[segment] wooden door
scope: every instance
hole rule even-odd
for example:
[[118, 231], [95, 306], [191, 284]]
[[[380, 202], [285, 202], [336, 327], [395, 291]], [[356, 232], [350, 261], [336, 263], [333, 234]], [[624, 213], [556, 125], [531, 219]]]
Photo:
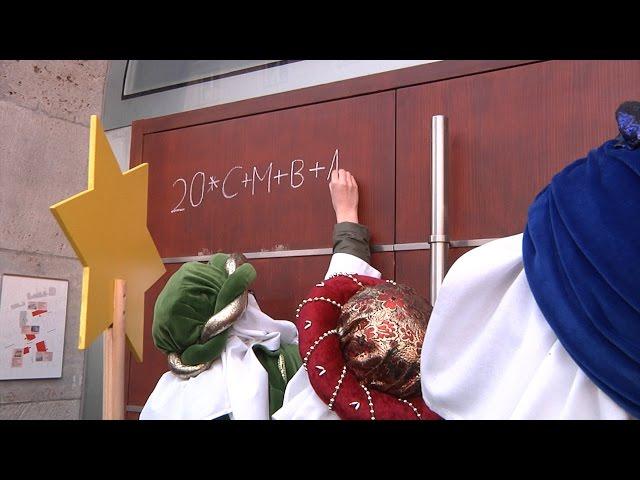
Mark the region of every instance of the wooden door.
[[[425, 242], [429, 238], [431, 222], [430, 164], [431, 152], [431, 119], [433, 115], [446, 114], [449, 123], [448, 230], [450, 240], [460, 241], [508, 236], [522, 232], [526, 222], [527, 209], [535, 196], [562, 167], [586, 155], [589, 151], [617, 134], [614, 111], [622, 101], [640, 98], [640, 61], [550, 61], [521, 66], [397, 90], [396, 243]], [[430, 251], [422, 251], [396, 253], [396, 280], [415, 286], [428, 298]], [[470, 248], [453, 247], [450, 251], [449, 265]]]
[[[502, 237], [523, 231], [528, 205], [559, 169], [615, 135], [614, 109], [624, 100], [640, 98], [640, 61], [461, 62], [455, 61], [423, 66], [242, 102], [133, 123], [132, 164], [150, 163], [148, 224], [169, 271], [146, 295], [145, 360], [140, 364], [130, 360], [128, 383], [128, 418], [135, 418], [162, 373], [166, 371], [166, 358], [152, 346], [151, 317], [154, 301], [169, 275], [190, 257], [198, 259], [219, 251], [240, 251], [260, 257], [251, 259], [259, 274], [254, 286], [261, 308], [275, 319], [293, 319], [296, 305], [327, 268], [334, 220], [325, 174], [335, 161], [355, 174], [361, 189], [361, 219], [372, 231], [372, 244], [379, 246], [371, 261], [387, 277], [413, 286], [428, 298], [430, 252], [406, 245], [428, 242], [430, 231], [430, 206], [431, 116], [443, 113], [449, 119], [448, 234], [453, 243], [448, 260], [449, 266], [466, 251], [471, 240]], [[265, 258], [294, 251], [297, 257]]]
[[[137, 162], [149, 162], [149, 193], [148, 226], [169, 271], [146, 295], [145, 338], [145, 358], [143, 363], [130, 362], [128, 384], [128, 418], [135, 418], [151, 392], [161, 374], [167, 370], [165, 357], [153, 347], [151, 335], [152, 312], [156, 297], [168, 278], [184, 261], [199, 260], [218, 251], [247, 253], [258, 273], [254, 288], [262, 309], [274, 318], [293, 320], [296, 307], [313, 285], [323, 277], [329, 263], [335, 219], [328, 188], [330, 169], [338, 167], [349, 169], [360, 181], [361, 221], [369, 226], [374, 244], [394, 244], [395, 153], [395, 91], [375, 94], [192, 125], [187, 122], [182, 128], [159, 125], [136, 142]], [[393, 251], [373, 254], [372, 263], [391, 279], [394, 270]], [[298, 256], [273, 258], [269, 255], [285, 255], [298, 250]]]

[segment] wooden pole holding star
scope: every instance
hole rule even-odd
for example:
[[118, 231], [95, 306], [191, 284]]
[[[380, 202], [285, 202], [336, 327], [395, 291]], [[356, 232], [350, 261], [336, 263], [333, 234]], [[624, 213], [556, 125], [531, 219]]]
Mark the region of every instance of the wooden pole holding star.
[[142, 362], [143, 354], [144, 307], [144, 294], [166, 270], [147, 227], [148, 164], [143, 164], [122, 173], [98, 118], [93, 115], [90, 124], [88, 189], [54, 205], [50, 208], [84, 267], [83, 274], [79, 338], [79, 349], [85, 349], [105, 330], [103, 419], [124, 419], [125, 339], [137, 360]]
[[126, 281], [117, 278], [114, 283], [114, 296], [113, 325], [103, 332], [104, 341], [103, 346], [103, 363], [104, 367], [103, 378], [103, 419], [125, 419], [125, 394], [124, 390], [125, 374], [125, 327]]

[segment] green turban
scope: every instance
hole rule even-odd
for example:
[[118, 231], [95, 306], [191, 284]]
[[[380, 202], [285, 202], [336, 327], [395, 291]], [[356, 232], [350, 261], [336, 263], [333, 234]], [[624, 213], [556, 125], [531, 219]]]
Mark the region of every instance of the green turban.
[[182, 363], [186, 365], [196, 365], [216, 359], [221, 353], [225, 346], [228, 333], [227, 329], [203, 343], [199, 343], [202, 330], [208, 320], [244, 292], [256, 277], [256, 271], [250, 263], [243, 263], [229, 276], [224, 266], [230, 255], [218, 253], [206, 264], [195, 262], [184, 263], [177, 272], [173, 274], [157, 298], [155, 306], [152, 333], [155, 346], [167, 354], [176, 353], [180, 355]]

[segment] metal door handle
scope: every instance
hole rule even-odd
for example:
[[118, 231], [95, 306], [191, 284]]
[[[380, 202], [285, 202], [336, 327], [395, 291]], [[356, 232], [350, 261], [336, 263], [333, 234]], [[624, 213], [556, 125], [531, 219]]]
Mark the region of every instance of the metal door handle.
[[432, 198], [431, 235], [429, 241], [431, 248], [431, 279], [430, 283], [431, 305], [435, 304], [444, 275], [449, 246], [449, 242], [446, 230], [446, 208], [447, 188], [445, 171], [448, 159], [448, 121], [444, 115], [434, 115], [432, 119], [432, 157], [431, 174]]

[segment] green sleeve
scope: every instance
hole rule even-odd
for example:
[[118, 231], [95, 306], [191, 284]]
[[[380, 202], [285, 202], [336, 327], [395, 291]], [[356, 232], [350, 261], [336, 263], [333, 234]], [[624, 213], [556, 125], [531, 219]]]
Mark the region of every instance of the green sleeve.
[[370, 250], [370, 235], [366, 226], [357, 223], [349, 222], [342, 222], [335, 225], [333, 233], [333, 253], [345, 253], [353, 255], [370, 264], [371, 253]]

